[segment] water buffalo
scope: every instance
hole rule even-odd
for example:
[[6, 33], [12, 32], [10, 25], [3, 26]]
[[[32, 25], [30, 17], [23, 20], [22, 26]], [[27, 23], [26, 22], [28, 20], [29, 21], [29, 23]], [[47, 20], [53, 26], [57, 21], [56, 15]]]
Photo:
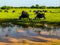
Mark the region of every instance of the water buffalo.
[[35, 19], [38, 18], [42, 18], [47, 19], [45, 17], [45, 13], [36, 12], [37, 17], [36, 15]]
[[38, 11], [41, 12], [42, 12], [42, 10]]
[[28, 11], [31, 12], [31, 10]]
[[15, 11], [16, 10], [11, 11], [14, 13]]
[[49, 12], [52, 13], [52, 11]]
[[48, 11], [46, 10], [41, 10], [46, 13]]
[[3, 11], [1, 10], [0, 10], [1, 13]]
[[33, 10], [33, 12], [36, 12], [36, 10]]
[[8, 10], [5, 10], [3, 11], [8, 13]]
[[22, 11], [22, 13], [20, 17], [19, 18], [19, 19], [24, 18], [28, 18], [29, 20], [29, 16], [28, 12], [24, 11]]

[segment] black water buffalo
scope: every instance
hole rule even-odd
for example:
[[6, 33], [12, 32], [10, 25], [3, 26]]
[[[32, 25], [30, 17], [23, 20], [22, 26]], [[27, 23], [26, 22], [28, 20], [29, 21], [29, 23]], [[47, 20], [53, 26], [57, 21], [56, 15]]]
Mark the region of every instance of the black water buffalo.
[[45, 13], [36, 12], [37, 17], [36, 15], [35, 19], [38, 18], [42, 18], [47, 19], [45, 17]]
[[42, 10], [38, 11], [41, 12], [42, 12]]
[[14, 13], [15, 11], [16, 10], [11, 11]]
[[42, 10], [42, 12], [46, 12], [45, 13], [49, 11], [46, 10]]
[[52, 13], [52, 11], [49, 12]]
[[28, 18], [29, 20], [29, 16], [28, 12], [24, 11], [22, 11], [22, 13], [20, 17], [19, 18], [19, 19], [24, 18]]
[[0, 10], [1, 13], [3, 11], [1, 10]]
[[28, 11], [31, 12], [31, 10]]
[[36, 10], [33, 10], [33, 12], [36, 12]]
[[3, 11], [8, 13], [8, 10], [5, 10]]

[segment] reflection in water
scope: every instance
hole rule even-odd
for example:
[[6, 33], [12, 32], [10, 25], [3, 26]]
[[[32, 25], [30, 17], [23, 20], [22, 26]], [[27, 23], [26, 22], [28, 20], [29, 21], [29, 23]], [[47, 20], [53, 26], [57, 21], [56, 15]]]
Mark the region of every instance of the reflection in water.
[[[59, 36], [60, 37], [59, 33], [60, 35], [60, 28], [56, 26], [57, 27], [45, 25], [45, 27], [44, 28], [40, 27], [41, 28], [30, 27], [30, 26], [26, 28], [21, 27], [23, 26], [14, 25], [10, 23], [5, 27], [1, 26], [0, 27], [0, 37], [5, 37], [3, 36], [7, 37], [20, 38], [28, 37], [33, 36], [38, 36], [49, 35], [53, 36], [51, 35]], [[11, 26], [8, 26], [9, 25]]]

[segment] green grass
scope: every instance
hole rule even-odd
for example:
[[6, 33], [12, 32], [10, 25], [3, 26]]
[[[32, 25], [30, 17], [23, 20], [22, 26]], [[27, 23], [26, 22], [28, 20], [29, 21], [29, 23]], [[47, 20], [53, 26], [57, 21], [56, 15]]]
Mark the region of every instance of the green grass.
[[[43, 10], [43, 9], [13, 9], [9, 9], [7, 14], [7, 12], [4, 12], [4, 9], [1, 13], [0, 11], [0, 19], [18, 19], [21, 14], [22, 10], [24, 10], [28, 12], [29, 14], [29, 18], [34, 19], [36, 15], [36, 14], [33, 13], [33, 11], [34, 10]], [[55, 22], [60, 22], [60, 9], [44, 9], [44, 10], [46, 10], [49, 12], [45, 13], [46, 15], [45, 14], [46, 20], [45, 18], [46, 21]], [[14, 10], [17, 11], [13, 13], [12, 11]], [[55, 13], [50, 13], [49, 11], [50, 11], [54, 12]], [[31, 10], [32, 12], [29, 12], [29, 10]], [[43, 20], [45, 19], [40, 19]], [[36, 20], [39, 21], [41, 20]]]

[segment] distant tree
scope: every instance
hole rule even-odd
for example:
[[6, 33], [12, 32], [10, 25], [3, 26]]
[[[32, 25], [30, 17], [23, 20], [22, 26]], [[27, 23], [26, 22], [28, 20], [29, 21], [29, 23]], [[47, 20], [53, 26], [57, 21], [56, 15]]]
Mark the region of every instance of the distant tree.
[[35, 4], [37, 5], [34, 7], [39, 8], [40, 7], [39, 4]]
[[60, 6], [58, 6], [59, 7], [60, 9]]
[[44, 6], [41, 6], [42, 9], [46, 9], [48, 7]]
[[10, 6], [4, 6], [2, 7], [0, 8], [2, 9], [10, 9]]
[[33, 6], [32, 4], [31, 8], [35, 8], [34, 4]]

